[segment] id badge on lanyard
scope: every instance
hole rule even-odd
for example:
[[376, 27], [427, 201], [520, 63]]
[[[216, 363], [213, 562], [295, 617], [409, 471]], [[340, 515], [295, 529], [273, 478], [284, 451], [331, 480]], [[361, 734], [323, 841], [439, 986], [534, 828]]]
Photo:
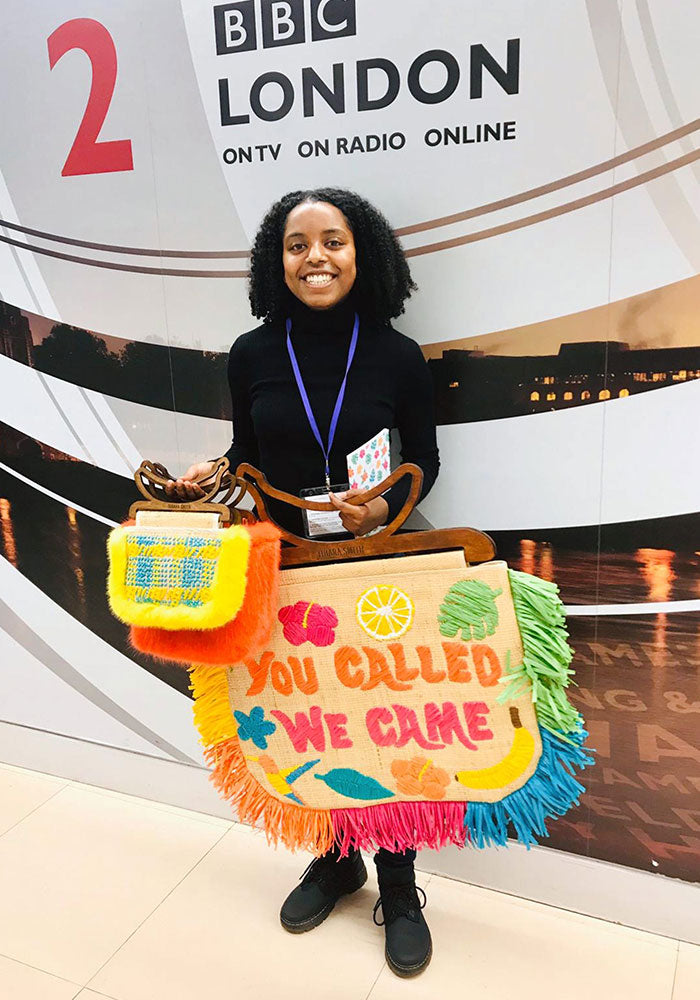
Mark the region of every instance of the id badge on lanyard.
[[[309, 539], [330, 538], [340, 537], [347, 535], [347, 531], [343, 525], [339, 511], [324, 511], [302, 510], [304, 533]], [[304, 489], [300, 491], [300, 496], [305, 499], [320, 502], [328, 502], [328, 495], [325, 486]], [[342, 495], [348, 488], [349, 483], [331, 486], [331, 492]]]
[[[299, 393], [313, 434], [320, 447], [324, 457], [325, 485], [325, 494], [331, 491], [330, 470], [330, 455], [341, 410], [343, 405], [348, 376], [354, 357], [359, 334], [359, 317], [356, 312], [344, 375], [334, 407], [329, 428], [327, 445], [324, 444], [303, 380], [291, 339], [292, 319], [286, 319], [286, 345]], [[345, 532], [339, 516], [332, 513], [305, 511], [305, 526], [308, 537], [317, 537]], [[323, 492], [324, 487], [313, 487], [302, 491], [302, 496], [326, 499]]]

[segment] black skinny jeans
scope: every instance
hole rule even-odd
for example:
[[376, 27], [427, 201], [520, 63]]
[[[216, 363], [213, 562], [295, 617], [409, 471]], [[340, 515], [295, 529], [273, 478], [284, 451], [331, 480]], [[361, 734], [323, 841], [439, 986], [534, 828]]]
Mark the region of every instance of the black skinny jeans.
[[[411, 865], [415, 862], [416, 856], [416, 850], [410, 849], [402, 853], [396, 852], [392, 852], [382, 848], [374, 855], [374, 860], [377, 867], [390, 870], [400, 869]], [[339, 859], [340, 855], [340, 851], [338, 847], [334, 845], [324, 856]], [[355, 849], [351, 848], [351, 854]]]
[[389, 871], [403, 869], [401, 868], [412, 866], [416, 858], [416, 851], [412, 849], [407, 850], [401, 853], [396, 852], [392, 852], [382, 848], [375, 854], [374, 859], [377, 869], [381, 868]]

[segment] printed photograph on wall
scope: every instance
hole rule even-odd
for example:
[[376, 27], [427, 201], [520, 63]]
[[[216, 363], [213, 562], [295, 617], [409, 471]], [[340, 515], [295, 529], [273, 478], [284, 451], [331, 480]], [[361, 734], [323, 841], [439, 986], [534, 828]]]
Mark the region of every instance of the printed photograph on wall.
[[[133, 472], [145, 457], [176, 471], [223, 453], [232, 440], [226, 352], [252, 326], [245, 282], [252, 239], [265, 210], [286, 191], [331, 184], [356, 190], [381, 208], [398, 234], [419, 287], [394, 325], [419, 343], [432, 376], [442, 468], [415, 521], [420, 527], [467, 525], [490, 533], [508, 565], [558, 583], [567, 612], [577, 680], [570, 697], [584, 715], [598, 763], [584, 773], [581, 805], [552, 827], [545, 847], [691, 882], [700, 881], [700, 493], [697, 420], [700, 382], [700, 121], [697, 116], [697, 47], [700, 7], [686, 4], [607, 4], [560, 0], [542, 21], [536, 0], [452, 3], [427, 20], [421, 0], [347, 0], [326, 5], [333, 32], [313, 22], [320, 4], [291, 5], [308, 15], [285, 45], [268, 44], [254, 0], [245, 0], [245, 32], [226, 31], [226, 5], [189, 0], [142, 6], [136, 19], [129, 4], [96, 0], [83, 18], [67, 0], [27, 0], [27, 17], [0, 12], [7, 57], [0, 62], [0, 82], [13, 99], [4, 104], [0, 166], [0, 656], [16, 661], [12, 706], [0, 722], [129, 749], [144, 704], [152, 713], [147, 751], [182, 760], [162, 747], [192, 747], [188, 676], [131, 648], [125, 628], [110, 614], [105, 591], [107, 534], [135, 500]], [[94, 46], [114, 54], [100, 135], [81, 145], [81, 117], [92, 103], [90, 60]], [[131, 685], [103, 698], [117, 670], [102, 661], [113, 650]], [[161, 727], [154, 687], [176, 707]], [[26, 719], [33, 696], [42, 701], [41, 724]]]
[[[598, 765], [586, 773], [582, 806], [552, 826], [548, 843], [556, 848], [696, 881], [700, 841], [700, 750], [697, 745], [697, 724], [700, 717], [700, 624], [696, 613], [626, 614], [614, 607], [689, 601], [700, 598], [700, 513], [622, 523], [519, 531], [493, 531], [488, 524], [476, 526], [493, 534], [500, 556], [512, 567], [557, 582], [565, 604], [574, 610], [602, 604], [605, 614], [572, 614], [568, 620], [577, 679], [571, 698], [586, 719]], [[519, 417], [666, 389], [700, 378], [700, 352], [694, 318], [700, 306], [700, 277], [606, 307], [491, 336], [424, 347], [434, 384], [438, 425]], [[173, 409], [173, 389], [196, 371], [199, 391], [177, 397], [177, 410], [226, 422], [229, 410], [225, 355], [129, 341], [59, 324], [0, 302], [0, 353], [13, 361], [62, 380], [151, 407]], [[1, 472], [3, 483], [0, 510], [2, 555], [81, 622], [167, 683], [188, 693], [182, 671], [156, 663], [129, 646], [124, 630], [110, 614], [104, 592], [106, 526]], [[5, 424], [0, 429], [0, 462], [63, 498], [89, 497], [95, 512], [118, 522], [134, 496], [129, 480], [80, 461]], [[174, 380], [153, 377], [158, 370], [171, 372]]]
[[[586, 777], [587, 792], [578, 810], [553, 826], [551, 845], [695, 881], [700, 841], [700, 751], [696, 742], [700, 714], [700, 623], [696, 614], [607, 614], [568, 618], [578, 686], [571, 697], [586, 719], [599, 764]], [[700, 301], [700, 278], [694, 278], [617, 303], [521, 329], [429, 347], [426, 352], [434, 379], [438, 420], [442, 424], [513, 417], [587, 405], [682, 384], [700, 377], [700, 345], [696, 323]], [[580, 528], [493, 533], [500, 555], [512, 566], [557, 582], [566, 605], [635, 605], [697, 600], [700, 596], [700, 513]], [[648, 456], [663, 476], [664, 455]]]

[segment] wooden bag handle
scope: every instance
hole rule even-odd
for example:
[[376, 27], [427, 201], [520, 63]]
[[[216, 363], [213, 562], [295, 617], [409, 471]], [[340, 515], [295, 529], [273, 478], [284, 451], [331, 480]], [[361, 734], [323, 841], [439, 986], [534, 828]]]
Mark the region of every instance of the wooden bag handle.
[[129, 511], [129, 519], [135, 519], [137, 511], [145, 510], [218, 513], [222, 524], [236, 523], [244, 518], [246, 512], [240, 512], [235, 509], [247, 492], [247, 484], [239, 481], [228, 473], [229, 463], [227, 458], [221, 457], [215, 463], [211, 473], [194, 480], [204, 491], [204, 496], [194, 501], [188, 501], [168, 496], [164, 490], [168, 481], [174, 479], [161, 463], [144, 460], [134, 474], [135, 483], [139, 491], [145, 499], [132, 504]]
[[277, 524], [268, 512], [265, 496], [281, 501], [299, 509], [322, 511], [332, 511], [337, 509], [330, 503], [306, 500], [277, 489], [270, 484], [262, 472], [248, 463], [241, 463], [236, 470], [236, 478], [245, 482], [260, 518], [270, 521], [280, 529], [282, 538], [289, 544], [282, 549], [282, 565], [287, 566], [373, 557], [392, 554], [423, 553], [460, 549], [464, 551], [467, 563], [483, 562], [494, 558], [496, 550], [493, 540], [483, 532], [468, 528], [438, 529], [403, 534], [397, 538], [394, 534], [412, 512], [418, 500], [423, 480], [423, 472], [418, 466], [410, 463], [403, 464], [377, 486], [357, 497], [350, 498], [347, 502], [352, 505], [360, 505], [380, 495], [406, 475], [411, 476], [411, 484], [407, 498], [397, 516], [378, 532], [370, 536], [334, 541], [311, 540], [288, 531]]
[[[248, 463], [241, 463], [236, 470], [237, 479], [247, 478], [248, 491], [254, 500], [258, 514], [261, 518], [276, 523], [270, 515], [264, 500], [264, 495], [297, 508], [316, 511], [336, 511], [333, 503], [307, 500], [293, 495], [273, 487], [262, 472]], [[350, 498], [347, 502], [352, 505], [361, 505], [379, 496], [405, 476], [410, 475], [412, 480], [409, 493], [403, 506], [394, 519], [386, 525], [374, 537], [381, 535], [390, 535], [404, 523], [416, 505], [423, 484], [423, 472], [417, 465], [406, 463], [399, 467], [378, 485], [356, 497]], [[310, 540], [287, 531], [277, 524], [282, 532], [282, 537], [292, 544], [302, 544]]]

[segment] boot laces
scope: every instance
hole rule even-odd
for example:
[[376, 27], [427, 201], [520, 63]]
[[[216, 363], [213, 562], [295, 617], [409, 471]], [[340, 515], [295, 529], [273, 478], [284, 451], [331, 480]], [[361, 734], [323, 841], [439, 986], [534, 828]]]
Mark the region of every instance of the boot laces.
[[[420, 911], [425, 907], [427, 900], [424, 890], [414, 884], [387, 886], [381, 889], [381, 894], [373, 909], [373, 919], [376, 926], [390, 925], [397, 919], [404, 916], [414, 922], [418, 922]], [[381, 921], [377, 919], [377, 912], [381, 905], [383, 917]], [[418, 897], [418, 893], [422, 894], [422, 903]]]
[[318, 883], [322, 890], [327, 888], [331, 891], [336, 891], [343, 886], [347, 879], [349, 873], [346, 859], [338, 860], [321, 856], [312, 859], [300, 878], [302, 887]]

